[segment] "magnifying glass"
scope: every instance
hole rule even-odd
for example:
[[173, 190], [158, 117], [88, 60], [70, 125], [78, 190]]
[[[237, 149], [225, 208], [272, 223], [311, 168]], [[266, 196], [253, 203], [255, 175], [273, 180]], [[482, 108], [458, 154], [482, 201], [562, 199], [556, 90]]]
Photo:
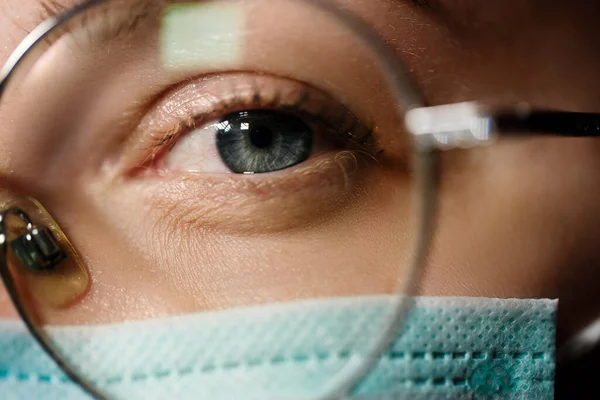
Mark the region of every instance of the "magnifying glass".
[[355, 388], [398, 334], [426, 250], [433, 207], [433, 154], [405, 130], [404, 113], [425, 104], [389, 47], [358, 18], [330, 2], [287, 0], [161, 2], [90, 1], [39, 26], [20, 46], [1, 73], [0, 124], [14, 136], [29, 161], [15, 166], [7, 180], [17, 183], [2, 194], [2, 276], [10, 294], [32, 333], [69, 376], [95, 397], [108, 399], [160, 397], [171, 398], [290, 398], [290, 393], [303, 393], [302, 398], [343, 398]]

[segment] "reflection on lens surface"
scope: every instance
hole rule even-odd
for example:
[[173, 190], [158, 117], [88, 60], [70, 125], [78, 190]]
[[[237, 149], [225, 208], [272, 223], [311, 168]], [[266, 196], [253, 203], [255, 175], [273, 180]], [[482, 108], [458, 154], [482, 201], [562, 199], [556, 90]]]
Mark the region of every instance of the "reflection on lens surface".
[[[46, 339], [77, 376], [107, 398], [145, 398], [150, 394], [180, 398], [283, 398], [300, 390], [310, 399], [326, 395], [365, 363], [397, 312], [399, 288], [408, 283], [419, 236], [417, 197], [418, 168], [398, 105], [407, 101], [388, 71], [400, 70], [375, 50], [380, 48], [331, 12], [305, 1], [260, 0], [252, 1], [212, 1], [171, 5], [155, 2], [108, 2], [77, 14], [46, 40], [39, 43], [17, 68], [1, 102], [0, 124], [23, 134], [20, 139], [34, 162], [14, 168], [12, 179], [31, 183], [31, 193], [46, 206], [80, 254], [90, 278], [73, 301], [54, 307], [40, 298], [40, 275], [20, 279], [28, 264], [16, 259], [10, 270], [21, 302]], [[67, 282], [50, 269], [43, 275]]]

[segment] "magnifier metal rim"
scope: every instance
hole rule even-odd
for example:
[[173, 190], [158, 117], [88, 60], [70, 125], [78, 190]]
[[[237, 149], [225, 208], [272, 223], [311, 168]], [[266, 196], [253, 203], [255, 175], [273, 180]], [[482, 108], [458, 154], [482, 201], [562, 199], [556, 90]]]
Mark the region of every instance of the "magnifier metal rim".
[[[416, 248], [409, 266], [408, 273], [396, 293], [400, 301], [378, 339], [359, 363], [347, 363], [335, 376], [331, 385], [323, 396], [316, 397], [320, 400], [346, 399], [354, 387], [367, 375], [377, 362], [380, 356], [393, 342], [401, 328], [405, 316], [412, 304], [410, 296], [414, 291], [420, 278], [421, 267], [424, 263], [433, 229], [436, 208], [435, 152], [430, 148], [413, 141], [416, 170], [416, 204], [419, 204], [419, 235]], [[370, 48], [380, 60], [390, 83], [394, 83], [395, 97], [398, 101], [398, 113], [404, 113], [414, 108], [425, 106], [425, 99], [405, 67], [375, 31], [360, 17], [336, 5], [331, 0], [287, 0], [306, 3], [331, 15], [353, 30]], [[21, 42], [0, 71], [0, 100], [15, 70], [40, 41], [64, 23], [93, 7], [118, 0], [88, 0], [57, 17], [47, 19], [39, 25]], [[13, 282], [4, 259], [1, 259], [0, 273], [11, 298], [31, 334], [72, 380], [93, 396], [99, 399], [107, 399], [93, 384], [76, 372], [54, 348], [51, 342], [35, 324], [21, 305]], [[6, 253], [6, 243], [1, 243], [2, 255]], [[238, 0], [218, 0], [222, 1], [240, 1]], [[407, 134], [412, 135], [407, 129]]]

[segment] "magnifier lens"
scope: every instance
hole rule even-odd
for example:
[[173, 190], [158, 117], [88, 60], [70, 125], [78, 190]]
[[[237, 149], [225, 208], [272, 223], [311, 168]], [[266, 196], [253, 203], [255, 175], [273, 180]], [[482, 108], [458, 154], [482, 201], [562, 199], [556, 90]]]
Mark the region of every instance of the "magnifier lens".
[[[31, 219], [32, 227], [16, 214], [10, 216], [9, 269], [19, 303], [57, 354], [85, 384], [109, 398], [146, 398], [148, 393], [131, 391], [140, 380], [151, 381], [144, 389], [180, 398], [239, 398], [259, 387], [265, 398], [282, 398], [300, 388], [309, 397], [322, 396], [365, 360], [397, 316], [398, 294], [411, 279], [420, 232], [419, 167], [410, 137], [403, 129], [403, 107], [413, 100], [383, 44], [354, 18], [324, 2], [282, 0], [254, 1], [151, 2], [111, 1], [78, 12], [37, 43], [15, 69], [1, 100], [0, 125], [14, 135], [14, 148], [26, 149], [27, 157], [15, 157], [10, 178], [26, 187], [51, 213], [58, 224], [33, 200], [18, 200], [2, 208], [18, 207]], [[215, 383], [213, 371], [230, 370], [228, 391]], [[168, 381], [185, 374], [174, 395]], [[305, 368], [313, 362], [323, 369]]]

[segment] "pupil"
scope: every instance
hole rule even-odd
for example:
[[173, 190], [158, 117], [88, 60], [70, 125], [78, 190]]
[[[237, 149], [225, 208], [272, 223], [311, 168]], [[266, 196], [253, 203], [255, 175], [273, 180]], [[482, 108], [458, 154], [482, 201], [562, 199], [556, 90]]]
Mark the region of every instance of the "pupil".
[[257, 148], [261, 149], [265, 149], [269, 147], [273, 144], [274, 137], [274, 133], [268, 128], [260, 125], [252, 128], [249, 133], [249, 137], [251, 144]]

